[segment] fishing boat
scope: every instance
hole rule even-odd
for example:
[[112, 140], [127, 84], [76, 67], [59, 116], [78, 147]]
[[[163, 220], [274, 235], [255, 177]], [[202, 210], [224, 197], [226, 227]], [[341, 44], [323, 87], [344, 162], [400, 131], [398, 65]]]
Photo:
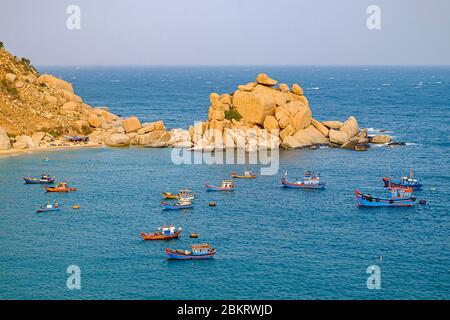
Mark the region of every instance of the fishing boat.
[[178, 238], [182, 230], [181, 227], [176, 228], [175, 226], [171, 225], [169, 226], [165, 226], [158, 228], [158, 231], [153, 233], [141, 232], [140, 234], [144, 241], [145, 240], [167, 240], [175, 238]]
[[162, 192], [163, 197], [166, 199], [174, 199], [185, 198], [194, 199], [195, 197], [194, 193], [191, 190], [187, 189], [181, 189], [178, 194], [174, 194], [169, 192]]
[[63, 192], [76, 191], [76, 188], [72, 187], [69, 187], [68, 183], [64, 182], [59, 182], [57, 186], [55, 187], [44, 186], [44, 187], [47, 192]]
[[37, 213], [50, 212], [56, 211], [60, 211], [61, 207], [60, 209], [58, 202], [54, 202], [56, 203], [53, 205], [49, 202], [45, 207], [38, 208], [36, 211]]
[[195, 244], [191, 246], [191, 251], [185, 250], [174, 250], [166, 247], [166, 255], [167, 259], [184, 260], [197, 260], [212, 259], [217, 251], [216, 248], [211, 248], [211, 244]]
[[366, 194], [358, 190], [355, 191], [358, 206], [377, 207], [408, 207], [413, 205], [416, 199], [412, 194], [413, 191], [411, 187], [404, 187], [390, 186], [388, 196], [387, 198], [375, 197], [369, 194]]
[[47, 174], [42, 174], [40, 178], [32, 177], [23, 177], [23, 180], [24, 178], [26, 184], [50, 184], [54, 183], [55, 179], [49, 175]]
[[73, 142], [87, 142], [89, 141], [89, 137], [87, 136], [80, 136], [77, 135], [73, 136], [64, 136], [64, 138], [66, 141]]
[[287, 176], [287, 172], [285, 173], [285, 177], [281, 179], [281, 183], [282, 187], [289, 188], [293, 188], [314, 189], [324, 189], [326, 183], [320, 181], [320, 179], [319, 175], [309, 171], [305, 171], [303, 181], [297, 179], [294, 181], [289, 181], [288, 177]]
[[246, 179], [252, 179], [257, 177], [256, 174], [253, 173], [249, 171], [244, 171], [244, 173], [242, 175], [235, 172], [232, 172], [231, 175], [233, 178]]
[[234, 191], [235, 187], [234, 182], [231, 180], [222, 180], [220, 186], [216, 186], [210, 185], [207, 183], [205, 183], [205, 187], [207, 191]]
[[414, 179], [414, 173], [412, 167], [410, 170], [409, 176], [404, 176], [400, 178], [400, 181], [392, 181], [391, 177], [386, 177], [382, 178], [384, 183], [385, 187], [393, 186], [404, 187], [410, 187], [414, 190], [420, 190], [422, 187], [422, 183], [421, 183], [416, 179]]
[[188, 209], [193, 208], [193, 205], [191, 199], [187, 198], [179, 198], [179, 199], [176, 203], [172, 204], [171, 203], [167, 203], [163, 201], [161, 203], [163, 207], [163, 210], [173, 210]]

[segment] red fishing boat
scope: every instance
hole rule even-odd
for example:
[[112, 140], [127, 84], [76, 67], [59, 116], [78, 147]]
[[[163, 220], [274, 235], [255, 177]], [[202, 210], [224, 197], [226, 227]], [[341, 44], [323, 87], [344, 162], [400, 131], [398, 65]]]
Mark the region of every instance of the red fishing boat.
[[164, 226], [160, 228], [157, 228], [160, 230], [154, 233], [141, 232], [140, 234], [144, 241], [145, 240], [167, 240], [175, 238], [178, 238], [182, 230], [179, 226], [177, 230], [173, 225], [172, 225], [168, 227]]

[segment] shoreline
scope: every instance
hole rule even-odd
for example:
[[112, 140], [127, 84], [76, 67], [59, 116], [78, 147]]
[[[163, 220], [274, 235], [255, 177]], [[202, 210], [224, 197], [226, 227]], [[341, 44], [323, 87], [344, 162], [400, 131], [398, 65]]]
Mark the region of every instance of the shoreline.
[[29, 149], [17, 149], [1, 150], [0, 153], [0, 159], [9, 157], [20, 156], [26, 154], [32, 154], [36, 152], [54, 151], [73, 150], [88, 148], [91, 148], [104, 147], [104, 144], [96, 143], [88, 143], [90, 144], [83, 145], [77, 144], [79, 145], [57, 146], [52, 146], [40, 147]]

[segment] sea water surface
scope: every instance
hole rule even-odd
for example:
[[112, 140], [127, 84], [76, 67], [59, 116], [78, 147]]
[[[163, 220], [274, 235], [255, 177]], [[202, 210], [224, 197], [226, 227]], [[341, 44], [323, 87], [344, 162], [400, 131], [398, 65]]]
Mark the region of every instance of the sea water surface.
[[[76, 91], [88, 103], [95, 106], [108, 106], [112, 112], [125, 116], [136, 115], [144, 121], [164, 120], [168, 128], [185, 127], [206, 117], [210, 92], [232, 93], [238, 84], [253, 81], [257, 73], [263, 71], [285, 83], [300, 82], [310, 102], [314, 117], [320, 120], [344, 120], [351, 114], [357, 118], [361, 127], [371, 128], [371, 132], [384, 129], [407, 146], [375, 147], [363, 152], [324, 148], [316, 150], [280, 150], [277, 175], [237, 181], [237, 190], [232, 193], [206, 193], [202, 186], [205, 181], [216, 182], [243, 168], [236, 165], [172, 164], [170, 149], [101, 148], [30, 154], [0, 159], [0, 298], [7, 299], [374, 299], [450, 299], [450, 144], [449, 140], [450, 92], [450, 69], [437, 67], [187, 67], [105, 67], [99, 68], [75, 67], [41, 68], [42, 72], [55, 74], [73, 83]], [[407, 208], [364, 209], [356, 206], [354, 190], [359, 189], [379, 196], [386, 194], [380, 177], [405, 175], [412, 165], [425, 190], [416, 193], [417, 199], [426, 199], [428, 204]], [[185, 248], [197, 242], [210, 242], [219, 249], [215, 259], [210, 261], [167, 261], [164, 256], [164, 247]], [[279, 180], [286, 170], [294, 177], [300, 177], [305, 169], [318, 171], [328, 187], [322, 191], [286, 190], [279, 187]], [[46, 172], [68, 181], [79, 190], [68, 194], [46, 194], [41, 186], [23, 184], [22, 176], [42, 174]], [[197, 196], [194, 209], [182, 211], [161, 211], [161, 191], [175, 192], [184, 187], [193, 189]], [[182, 238], [167, 242], [143, 242], [139, 236], [139, 231], [153, 231], [164, 223], [183, 226]], [[68, 265], [78, 265], [81, 270], [81, 290], [69, 290], [66, 285]], [[377, 265], [381, 270], [381, 289], [368, 290], [367, 285], [367, 267]], [[38, 214], [34, 211], [48, 200], [58, 200], [63, 208], [62, 212]], [[200, 239], [188, 239], [190, 231], [199, 233]], [[208, 201], [217, 201], [217, 207], [208, 207]], [[71, 210], [72, 204], [80, 204], [81, 210]], [[258, 173], [260, 165], [248, 165]], [[44, 156], [50, 157], [51, 162], [42, 162]]]

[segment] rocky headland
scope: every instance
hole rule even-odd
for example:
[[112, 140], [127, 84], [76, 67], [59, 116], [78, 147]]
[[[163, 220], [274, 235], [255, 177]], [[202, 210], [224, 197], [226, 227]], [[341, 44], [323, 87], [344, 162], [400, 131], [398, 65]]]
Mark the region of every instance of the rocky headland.
[[[327, 146], [360, 151], [367, 150], [371, 143], [382, 144], [391, 143], [391, 137], [387, 135], [368, 136], [368, 130], [359, 128], [357, 120], [354, 116], [349, 116], [345, 121], [329, 120], [319, 120], [314, 118], [308, 101], [300, 85], [295, 83], [290, 86], [284, 83], [280, 83], [261, 72], [253, 82], [237, 86], [235, 92], [220, 94], [211, 92], [207, 120], [198, 122], [186, 129], [178, 128], [168, 130], [162, 120], [144, 123], [134, 116], [123, 118], [110, 112], [107, 107], [93, 107], [84, 102], [82, 97], [78, 96], [69, 82], [47, 74], [39, 74], [27, 59], [20, 59], [10, 54], [0, 42], [0, 155], [25, 150], [105, 145], [112, 147], [140, 146], [145, 147], [178, 147], [204, 151], [229, 148], [237, 148], [253, 151], [260, 149], [289, 148], [314, 148], [318, 146]], [[64, 138], [68, 135], [81, 135], [89, 137], [89, 142], [70, 142]]]

